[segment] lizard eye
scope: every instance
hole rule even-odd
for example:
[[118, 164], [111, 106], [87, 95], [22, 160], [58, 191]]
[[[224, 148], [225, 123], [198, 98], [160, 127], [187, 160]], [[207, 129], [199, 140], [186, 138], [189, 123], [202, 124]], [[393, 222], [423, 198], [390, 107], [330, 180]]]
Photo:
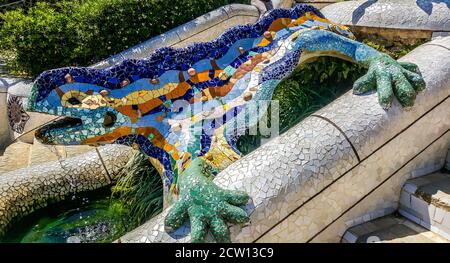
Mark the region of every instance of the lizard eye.
[[104, 117], [103, 126], [104, 128], [108, 128], [112, 127], [115, 123], [117, 118], [115, 114], [112, 112], [106, 112]]
[[73, 105], [77, 105], [81, 104], [80, 100], [79, 99], [75, 97], [70, 97], [72, 98], [68, 99], [68, 103], [72, 104]]

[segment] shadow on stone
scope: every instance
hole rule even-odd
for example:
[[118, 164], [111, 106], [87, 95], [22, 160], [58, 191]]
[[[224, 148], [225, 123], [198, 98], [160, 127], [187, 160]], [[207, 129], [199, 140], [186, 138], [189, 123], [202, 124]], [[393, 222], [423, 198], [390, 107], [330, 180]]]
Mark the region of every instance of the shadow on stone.
[[445, 3], [448, 9], [449, 8], [450, 10], [450, 0], [416, 0], [416, 4], [425, 12], [429, 15], [431, 15], [433, 8], [433, 3]]
[[379, 0], [369, 0], [362, 4], [356, 9], [355, 10], [352, 15], [352, 23], [355, 24], [358, 22], [365, 13], [365, 10], [369, 7], [377, 2]]

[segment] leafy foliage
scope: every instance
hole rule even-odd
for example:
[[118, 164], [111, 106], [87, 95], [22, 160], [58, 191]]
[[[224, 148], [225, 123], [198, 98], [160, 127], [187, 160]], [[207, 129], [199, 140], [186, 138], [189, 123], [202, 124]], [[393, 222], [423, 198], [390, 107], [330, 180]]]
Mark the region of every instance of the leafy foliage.
[[280, 134], [286, 131], [298, 122], [329, 103], [341, 95], [349, 89], [354, 81], [364, 74], [366, 70], [362, 67], [353, 63], [330, 57], [320, 57], [316, 62], [304, 65], [297, 70], [292, 76], [281, 83], [277, 88], [274, 93], [273, 99], [279, 101], [280, 105]]
[[86, 66], [139, 43], [219, 7], [234, 2], [248, 3], [248, 0], [175, 0], [171, 1], [163, 0], [142, 0], [138, 1], [122, 0], [65, 0], [54, 3], [39, 2], [34, 6], [26, 10], [22, 9], [13, 10], [0, 15], [3, 22], [0, 31], [0, 49], [14, 51], [15, 55], [8, 64], [13, 74], [28, 74], [34, 77], [45, 70], [65, 66]]

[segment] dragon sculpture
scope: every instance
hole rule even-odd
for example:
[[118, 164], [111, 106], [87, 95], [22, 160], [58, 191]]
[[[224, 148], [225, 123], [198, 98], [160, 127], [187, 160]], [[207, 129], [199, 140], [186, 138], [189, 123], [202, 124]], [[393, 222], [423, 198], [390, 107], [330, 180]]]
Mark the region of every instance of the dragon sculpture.
[[[354, 83], [353, 92], [360, 95], [377, 90], [380, 105], [384, 108], [389, 108], [394, 97], [405, 107], [412, 107], [417, 93], [426, 86], [416, 64], [398, 62], [387, 55], [356, 41], [347, 27], [331, 23], [314, 7], [307, 5], [297, 5], [291, 9], [275, 9], [265, 14], [255, 24], [232, 27], [212, 42], [197, 43], [181, 49], [165, 48], [158, 49], [147, 58], [137, 60], [129, 59], [109, 68], [101, 69], [70, 67], [44, 71], [35, 81], [28, 107], [29, 111], [67, 117], [40, 128], [36, 133], [36, 138], [47, 144], [81, 145], [122, 144], [134, 147], [149, 157], [152, 163], [158, 170], [163, 180], [165, 206], [173, 205], [164, 222], [167, 228], [176, 229], [190, 218], [192, 242], [202, 242], [209, 228], [217, 242], [229, 242], [230, 238], [227, 223], [243, 223], [248, 221], [248, 215], [239, 206], [248, 203], [249, 197], [245, 192], [221, 189], [212, 182], [212, 171], [219, 171], [241, 157], [235, 145], [238, 136], [228, 131], [233, 129], [234, 122], [240, 116], [251, 119], [247, 110], [251, 102], [270, 100], [274, 90], [281, 81], [289, 76], [300, 64], [310, 62], [319, 56], [335, 56], [367, 67], [369, 72]], [[257, 124], [248, 120], [246, 128]]]

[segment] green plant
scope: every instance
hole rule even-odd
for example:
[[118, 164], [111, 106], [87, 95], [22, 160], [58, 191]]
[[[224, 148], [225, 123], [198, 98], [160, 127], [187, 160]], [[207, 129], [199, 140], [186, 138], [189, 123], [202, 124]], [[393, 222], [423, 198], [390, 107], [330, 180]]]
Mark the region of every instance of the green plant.
[[398, 59], [404, 56], [413, 50], [413, 49], [422, 44], [429, 41], [428, 39], [418, 39], [415, 44], [411, 45], [404, 45], [406, 44], [400, 45], [391, 43], [386, 45], [381, 44], [380, 41], [365, 39], [362, 40], [362, 42], [381, 52], [385, 53], [389, 55], [395, 59]]
[[411, 51], [418, 46], [430, 41], [430, 39], [425, 37], [410, 37], [406, 38], [399, 36], [394, 36], [386, 37], [390, 34], [384, 33], [387, 35], [377, 32], [367, 32], [359, 31], [355, 28], [354, 32], [358, 40], [379, 51], [385, 53], [389, 55], [395, 59], [398, 59]]
[[177, 26], [221, 6], [234, 2], [248, 3], [248, 0], [233, 1], [229, 0], [142, 0], [138, 1], [128, 0], [64, 0], [52, 4], [44, 2], [39, 2], [34, 6], [26, 10], [20, 9], [9, 11], [0, 15], [3, 22], [0, 31], [0, 49], [13, 51], [15, 55], [8, 65], [13, 74], [23, 73], [35, 76], [45, 70], [65, 66], [86, 66], [112, 55]]
[[[353, 82], [365, 73], [365, 69], [358, 65], [332, 57], [320, 57], [317, 61], [301, 66], [287, 79], [281, 82], [275, 90], [272, 99], [279, 101], [279, 121], [280, 135], [299, 122], [319, 109], [323, 107], [350, 89]], [[237, 143], [237, 147], [243, 154], [247, 154], [260, 146], [261, 140], [265, 136], [259, 135], [247, 135], [240, 137]]]
[[273, 99], [279, 101], [280, 105], [280, 132], [282, 133], [303, 119], [341, 95], [348, 90], [353, 82], [365, 73], [365, 69], [356, 64], [331, 57], [320, 57], [317, 61], [301, 66], [292, 76], [281, 83], [277, 88], [274, 93]]
[[37, 3], [37, 5], [26, 12], [22, 9], [13, 10], [2, 15], [3, 23], [0, 33], [1, 40], [0, 47], [3, 50], [9, 50], [15, 53], [14, 59], [7, 64], [14, 73], [28, 73], [34, 75], [38, 74], [42, 69], [47, 68], [57, 67], [63, 64], [70, 64], [73, 57], [72, 50], [76, 47], [77, 35], [66, 33], [75, 30], [75, 24], [70, 22], [69, 18], [70, 14], [73, 10], [72, 6], [67, 3], [62, 3], [56, 8], [47, 3]]
[[116, 204], [115, 210], [117, 208], [122, 211], [125, 210], [127, 215], [126, 222], [127, 229], [130, 230], [138, 226], [150, 218], [162, 211], [163, 203], [163, 190], [161, 177], [145, 155], [137, 151], [130, 159], [128, 163], [122, 168], [118, 176], [118, 180], [116, 184], [112, 189], [112, 194], [115, 201], [117, 198], [119, 206]]

